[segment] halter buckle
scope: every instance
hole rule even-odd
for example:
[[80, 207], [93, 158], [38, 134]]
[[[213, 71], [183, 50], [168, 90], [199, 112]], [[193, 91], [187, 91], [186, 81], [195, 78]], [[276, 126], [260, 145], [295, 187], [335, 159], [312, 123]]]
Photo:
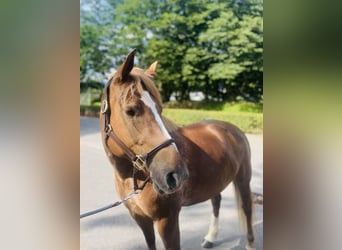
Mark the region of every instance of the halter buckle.
[[107, 136], [112, 132], [112, 128], [110, 124], [109, 124], [105, 127], [104, 131], [107, 135]]
[[99, 111], [103, 114], [107, 112], [106, 111], [108, 110], [108, 104], [107, 100], [103, 100], [101, 106], [101, 110]]
[[145, 171], [146, 169], [146, 161], [142, 155], [136, 155], [135, 161], [134, 159], [132, 162], [134, 167], [138, 169], [139, 170]]

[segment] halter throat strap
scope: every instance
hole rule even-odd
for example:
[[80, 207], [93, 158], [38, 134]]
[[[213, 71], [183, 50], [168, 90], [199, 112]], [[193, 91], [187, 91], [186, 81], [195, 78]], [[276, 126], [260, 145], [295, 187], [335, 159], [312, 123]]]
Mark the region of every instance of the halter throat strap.
[[108, 146], [108, 139], [110, 138], [121, 148], [132, 163], [134, 168], [141, 170], [148, 173], [148, 165], [149, 161], [153, 158], [156, 153], [162, 149], [169, 146], [173, 143], [175, 143], [174, 139], [168, 139], [148, 152], [143, 154], [136, 154], [129, 148], [125, 144], [114, 132], [110, 123], [110, 115], [111, 113], [109, 101], [109, 87], [111, 83], [113, 78], [110, 78], [103, 90], [103, 97], [101, 107], [101, 114], [103, 117], [101, 128], [105, 134], [105, 145], [110, 152], [111, 152]]

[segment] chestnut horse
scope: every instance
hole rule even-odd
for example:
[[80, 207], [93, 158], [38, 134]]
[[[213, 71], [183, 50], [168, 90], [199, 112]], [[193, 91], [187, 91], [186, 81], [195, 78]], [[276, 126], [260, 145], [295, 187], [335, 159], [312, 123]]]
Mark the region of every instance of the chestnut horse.
[[153, 82], [156, 71], [157, 62], [153, 63], [146, 71], [133, 67], [135, 51], [134, 49], [128, 55], [123, 63], [106, 85], [102, 99], [101, 116], [101, 130], [104, 148], [109, 159], [114, 168], [116, 190], [121, 198], [125, 197], [139, 187], [143, 187], [140, 193], [125, 203], [131, 215], [143, 232], [149, 250], [156, 249], [154, 227], [155, 222], [164, 245], [165, 249], [176, 250], [180, 248], [179, 214], [182, 206], [188, 206], [211, 199], [213, 212], [208, 233], [204, 238], [202, 246], [207, 248], [212, 247], [218, 232], [218, 219], [221, 197], [220, 193], [225, 189], [230, 182], [234, 182], [238, 206], [244, 213], [243, 218], [247, 227], [248, 248], [252, 248], [254, 243], [254, 236], [252, 226], [252, 203], [250, 187], [251, 172], [250, 151], [248, 142], [242, 131], [232, 124], [220, 121], [209, 120], [182, 127], [177, 126], [161, 115], [162, 111], [162, 104], [160, 95]]

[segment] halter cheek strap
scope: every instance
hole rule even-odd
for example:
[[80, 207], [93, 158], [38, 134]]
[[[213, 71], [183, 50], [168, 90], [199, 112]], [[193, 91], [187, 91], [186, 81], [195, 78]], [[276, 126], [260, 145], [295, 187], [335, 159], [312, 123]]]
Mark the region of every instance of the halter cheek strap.
[[169, 139], [165, 141], [159, 145], [155, 147], [147, 153], [143, 154], [136, 154], [129, 148], [125, 144], [114, 132], [110, 123], [110, 116], [111, 112], [109, 102], [109, 87], [111, 83], [113, 78], [111, 78], [107, 83], [103, 91], [103, 100], [101, 106], [101, 115], [103, 116], [103, 120], [101, 125], [102, 129], [105, 134], [105, 144], [109, 151], [108, 142], [109, 137], [121, 148], [132, 163], [134, 168], [141, 171], [148, 172], [148, 163], [158, 151], [166, 147], [167, 147], [173, 143], [175, 143], [174, 139]]

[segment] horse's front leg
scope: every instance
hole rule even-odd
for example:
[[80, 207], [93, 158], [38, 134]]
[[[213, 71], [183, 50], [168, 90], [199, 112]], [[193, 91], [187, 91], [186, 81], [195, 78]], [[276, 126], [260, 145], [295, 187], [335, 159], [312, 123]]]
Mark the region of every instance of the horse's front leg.
[[153, 220], [150, 218], [146, 216], [139, 214], [135, 213], [130, 210], [131, 215], [137, 223], [143, 232], [147, 245], [149, 250], [156, 250], [155, 239], [155, 235], [153, 225]]
[[171, 216], [171, 213], [168, 217], [162, 218], [157, 221], [157, 225], [158, 231], [163, 242], [166, 250], [180, 250], [180, 235], [178, 218], [179, 216], [179, 210], [178, 212], [174, 212]]

